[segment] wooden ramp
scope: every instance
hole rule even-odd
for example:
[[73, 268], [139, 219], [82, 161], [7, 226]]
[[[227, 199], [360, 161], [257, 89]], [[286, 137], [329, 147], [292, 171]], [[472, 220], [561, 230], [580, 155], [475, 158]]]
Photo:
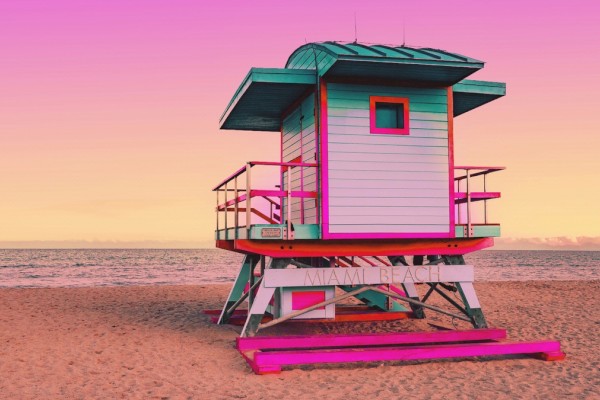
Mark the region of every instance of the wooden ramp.
[[523, 354], [533, 355], [548, 361], [565, 359], [565, 355], [560, 349], [560, 341], [510, 342], [506, 340], [506, 331], [502, 329], [478, 329], [461, 331], [415, 332], [371, 334], [299, 336], [277, 337], [237, 337], [237, 348], [256, 374], [280, 373], [282, 367], [311, 364], [369, 362], [415, 360]]

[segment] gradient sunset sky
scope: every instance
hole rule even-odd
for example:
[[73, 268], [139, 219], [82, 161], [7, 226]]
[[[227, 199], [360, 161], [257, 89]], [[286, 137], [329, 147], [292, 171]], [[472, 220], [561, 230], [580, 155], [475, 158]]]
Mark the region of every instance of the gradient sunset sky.
[[490, 206], [492, 219], [502, 224], [505, 246], [600, 248], [600, 2], [590, 1], [294, 1], [48, 1], [0, 1], [0, 247], [134, 246], [183, 247], [212, 246], [214, 223], [214, 185], [249, 160], [278, 160], [278, 134], [218, 131], [218, 118], [250, 67], [282, 67], [293, 50], [308, 41], [353, 41], [356, 14], [359, 42], [402, 44], [404, 26], [407, 45], [444, 49], [485, 61], [485, 68], [469, 78], [507, 82], [507, 96], [455, 119], [456, 164], [507, 166], [507, 171], [490, 176], [490, 187], [501, 192], [503, 198]]

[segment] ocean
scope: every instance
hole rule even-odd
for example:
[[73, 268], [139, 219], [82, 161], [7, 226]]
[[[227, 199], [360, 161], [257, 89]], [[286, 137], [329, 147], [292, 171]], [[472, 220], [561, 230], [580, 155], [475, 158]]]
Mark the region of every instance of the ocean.
[[[243, 256], [239, 254], [216, 249], [54, 249], [0, 249], [0, 287], [22, 287], [26, 288], [144, 285], [194, 285], [232, 282], [240, 266]], [[475, 266], [476, 280], [481, 281], [553, 280], [600, 280], [600, 251], [529, 251], [485, 250], [464, 256], [467, 262]]]

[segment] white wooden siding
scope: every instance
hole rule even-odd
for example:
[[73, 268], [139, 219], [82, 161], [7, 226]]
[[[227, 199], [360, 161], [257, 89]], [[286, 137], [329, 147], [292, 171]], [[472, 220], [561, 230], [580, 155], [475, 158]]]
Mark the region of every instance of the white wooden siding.
[[[292, 112], [284, 119], [282, 129], [283, 138], [282, 149], [283, 162], [290, 162], [302, 155], [302, 162], [309, 163], [315, 163], [316, 150], [314, 104], [314, 97], [310, 96], [306, 99]], [[292, 168], [291, 173], [291, 186], [293, 191], [316, 191], [317, 185], [317, 168]], [[294, 198], [291, 202], [291, 221], [295, 224], [301, 223], [301, 211], [303, 206], [304, 216], [304, 223], [316, 223], [317, 212], [314, 199], [306, 199]], [[287, 217], [287, 199], [284, 199], [284, 205], [282, 210], [283, 222]], [[287, 171], [283, 175], [283, 190], [287, 190]]]
[[[329, 83], [328, 88], [328, 129], [329, 233], [400, 233], [446, 233], [450, 232], [449, 219], [449, 183], [447, 92], [441, 88], [405, 88]], [[369, 96], [405, 97], [409, 99], [409, 135], [370, 134]]]

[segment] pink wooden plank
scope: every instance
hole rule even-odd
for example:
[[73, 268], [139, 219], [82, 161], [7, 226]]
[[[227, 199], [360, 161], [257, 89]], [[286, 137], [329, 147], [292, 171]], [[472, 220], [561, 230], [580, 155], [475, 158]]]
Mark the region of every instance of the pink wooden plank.
[[403, 348], [370, 348], [360, 349], [296, 351], [256, 352], [253, 360], [259, 370], [264, 366], [276, 366], [321, 363], [369, 362], [378, 361], [390, 361], [447, 358], [455, 358], [498, 355], [521, 354], [553, 353], [560, 352], [560, 343], [556, 341], [540, 341], [536, 342], [502, 342], [442, 345], [433, 345]]
[[476, 329], [478, 330], [456, 331], [411, 332], [369, 334], [327, 335], [294, 336], [280, 337], [237, 337], [237, 347], [239, 351], [275, 349], [287, 349], [291, 348], [306, 349], [324, 347], [340, 347], [407, 344], [424, 343], [437, 343], [486, 340], [497, 340], [506, 338], [506, 330], [502, 329]]
[[225, 203], [218, 206], [219, 211], [222, 211], [227, 207], [236, 203], [240, 203], [246, 200], [246, 194], [243, 194], [237, 198], [233, 199], [230, 200]]
[[[476, 201], [490, 199], [501, 198], [501, 192], [470, 192], [471, 201]], [[461, 204], [466, 202], [466, 192], [456, 192], [454, 197], [456, 201], [454, 202], [457, 204]]]
[[[263, 196], [267, 196], [278, 197], [287, 196], [287, 191], [269, 190], [251, 190], [251, 197]], [[300, 198], [317, 198], [317, 192], [301, 191], [291, 191], [291, 197]]]
[[498, 171], [506, 169], [506, 167], [500, 167], [482, 166], [454, 166], [454, 169], [469, 170], [483, 170]]
[[257, 161], [251, 161], [250, 164], [253, 165], [277, 166], [299, 167], [317, 167], [320, 165], [317, 163], [313, 163], [291, 162], [279, 162]]
[[232, 180], [236, 177], [240, 175], [246, 171], [246, 166], [243, 166], [231, 175], [222, 181], [212, 189], [214, 191], [221, 188], [223, 186], [227, 183]]

